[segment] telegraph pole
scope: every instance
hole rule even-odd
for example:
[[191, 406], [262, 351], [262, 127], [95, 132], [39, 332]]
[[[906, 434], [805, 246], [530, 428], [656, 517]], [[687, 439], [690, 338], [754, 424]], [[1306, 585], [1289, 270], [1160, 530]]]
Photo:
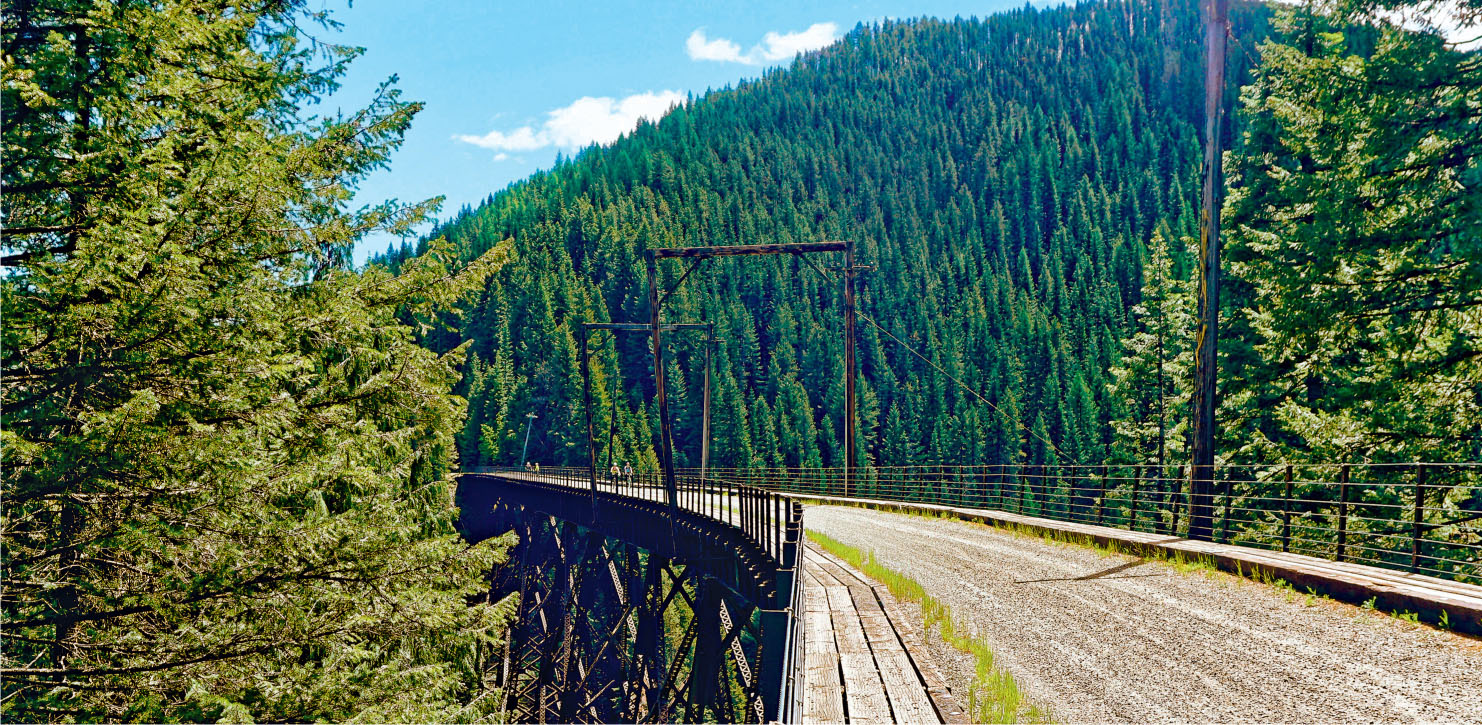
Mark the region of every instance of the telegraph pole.
[[655, 253], [650, 251], [646, 259], [649, 294], [651, 340], [655, 372], [656, 402], [659, 409], [660, 423], [660, 460], [671, 516], [677, 511], [677, 485], [673, 467], [672, 430], [667, 401], [661, 332], [660, 311], [661, 300], [658, 293], [658, 277]]
[[1214, 489], [1215, 419], [1217, 371], [1217, 339], [1218, 335], [1220, 195], [1222, 188], [1221, 133], [1225, 84], [1224, 77], [1227, 34], [1227, 0], [1204, 0], [1206, 17], [1205, 40], [1207, 54], [1204, 176], [1200, 242], [1199, 313], [1193, 396], [1192, 444], [1189, 538], [1208, 541], [1212, 538], [1211, 496]]
[[848, 497], [854, 457], [856, 406], [855, 397], [855, 354], [856, 336], [855, 329], [854, 264], [853, 241], [846, 241], [844, 272], [845, 324], [845, 432], [843, 478], [843, 495]]
[[710, 418], [711, 396], [712, 366], [712, 354], [715, 342], [713, 323], [707, 327], [704, 358], [704, 377], [702, 411], [701, 472], [701, 481], [707, 477], [710, 441]]
[[845, 241], [845, 262], [841, 270], [844, 276], [845, 324], [845, 432], [843, 478], [843, 495], [848, 496], [857, 456], [856, 445], [857, 403], [855, 390], [857, 373], [856, 356], [856, 315], [855, 280], [858, 272], [873, 269], [872, 266], [855, 265], [853, 240]]
[[588, 444], [588, 463], [592, 510], [592, 521], [596, 522], [597, 514], [597, 476], [595, 450], [592, 444], [594, 434], [588, 341], [588, 328], [583, 324], [579, 329], [580, 367], [583, 383], [584, 404], [586, 415], [586, 424]]

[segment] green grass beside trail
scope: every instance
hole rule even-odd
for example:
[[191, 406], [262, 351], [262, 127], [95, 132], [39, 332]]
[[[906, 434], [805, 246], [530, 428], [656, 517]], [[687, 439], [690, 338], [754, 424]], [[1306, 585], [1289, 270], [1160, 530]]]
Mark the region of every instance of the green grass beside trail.
[[864, 552], [811, 529], [807, 534], [811, 541], [885, 585], [896, 598], [915, 602], [920, 606], [928, 635], [934, 628], [938, 630], [943, 640], [957, 649], [974, 657], [976, 674], [967, 691], [965, 704], [972, 721], [979, 723], [1047, 723], [1051, 720], [1047, 712], [1023, 699], [1011, 674], [994, 666], [994, 653], [985, 641], [966, 632], [954, 621], [950, 607], [928, 593], [917, 581], [878, 562], [872, 552]]

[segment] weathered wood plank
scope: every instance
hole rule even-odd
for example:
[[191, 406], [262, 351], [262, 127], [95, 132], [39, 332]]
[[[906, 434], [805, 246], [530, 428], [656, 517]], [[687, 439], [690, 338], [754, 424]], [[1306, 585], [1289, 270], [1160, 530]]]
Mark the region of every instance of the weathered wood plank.
[[903, 651], [882, 651], [876, 653], [876, 660], [886, 692], [897, 722], [910, 723], [941, 722], [933, 704], [922, 684], [909, 655]]
[[[877, 654], [883, 651], [903, 651], [909, 656], [938, 716], [946, 723], [967, 723], [970, 719], [968, 713], [954, 698], [926, 648], [924, 640], [900, 609], [900, 605], [884, 584], [871, 582], [867, 595], [856, 597], [854, 602], [872, 648]], [[825, 551], [820, 556], [829, 560], [835, 569], [842, 569], [862, 581], [867, 581], [845, 562]]]
[[844, 691], [848, 708], [849, 723], [875, 723], [894, 722], [887, 695], [873, 655], [868, 652], [858, 653], [840, 653], [840, 659], [844, 683]]
[[834, 633], [840, 654], [869, 654], [871, 650], [865, 637], [858, 614], [855, 609], [849, 589], [844, 587], [831, 587], [829, 591], [829, 600], [832, 613]]
[[925, 633], [917, 632], [910, 622], [900, 611], [900, 604], [882, 583], [874, 588], [879, 605], [889, 621], [895, 624], [894, 631], [903, 647], [909, 653], [928, 694], [936, 709], [937, 714], [944, 723], [967, 723], [971, 721], [969, 713], [952, 695], [943, 677], [928, 653], [924, 639]]
[[832, 652], [811, 652], [806, 653], [806, 673], [807, 685], [804, 695], [804, 720], [808, 723], [845, 723], [843, 688], [840, 672], [838, 653]]

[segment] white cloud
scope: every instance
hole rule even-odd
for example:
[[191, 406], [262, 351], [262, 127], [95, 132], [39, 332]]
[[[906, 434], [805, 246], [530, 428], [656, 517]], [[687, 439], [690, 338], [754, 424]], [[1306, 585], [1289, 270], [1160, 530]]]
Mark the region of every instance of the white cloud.
[[673, 106], [685, 102], [685, 95], [677, 91], [666, 90], [631, 95], [619, 100], [608, 97], [582, 97], [565, 107], [549, 111], [547, 120], [538, 128], [527, 125], [508, 131], [493, 130], [482, 136], [464, 134], [454, 135], [455, 140], [500, 152], [494, 160], [499, 162], [508, 158], [507, 152], [531, 151], [549, 147], [579, 149], [593, 143], [607, 144], [635, 128], [641, 117], [656, 121]]
[[762, 42], [755, 45], [743, 55], [738, 44], [726, 38], [709, 39], [702, 28], [694, 30], [686, 41], [686, 49], [691, 59], [739, 63], [753, 65], [789, 60], [798, 54], [822, 48], [834, 42], [838, 37], [837, 25], [831, 22], [811, 24], [806, 30], [787, 33], [769, 32], [764, 35]]
[[702, 28], [694, 30], [686, 41], [686, 48], [690, 58], [696, 60], [706, 60], [728, 62], [748, 63], [747, 58], [740, 53], [740, 46], [734, 42], [723, 38], [708, 40]]
[[765, 48], [762, 53], [767, 60], [789, 60], [798, 54], [821, 48], [833, 43], [837, 37], [837, 26], [833, 23], [815, 23], [804, 31], [784, 34], [769, 31], [764, 37], [763, 44]]
[[550, 144], [528, 125], [507, 133], [496, 131], [491, 131], [484, 136], [462, 135], [454, 136], [458, 140], [485, 148], [491, 149], [513, 151], [525, 151], [534, 150]]

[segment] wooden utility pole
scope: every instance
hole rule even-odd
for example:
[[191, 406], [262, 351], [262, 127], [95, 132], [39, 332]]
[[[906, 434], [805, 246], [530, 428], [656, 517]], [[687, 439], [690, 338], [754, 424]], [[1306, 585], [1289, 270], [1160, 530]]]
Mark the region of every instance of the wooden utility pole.
[[1210, 541], [1212, 534], [1211, 501], [1214, 475], [1218, 324], [1220, 197], [1222, 186], [1221, 134], [1223, 109], [1228, 0], [1205, 0], [1206, 77], [1204, 178], [1200, 238], [1199, 313], [1193, 397], [1190, 521], [1189, 538]]
[[849, 240], [846, 244], [844, 268], [845, 330], [845, 432], [843, 478], [843, 495], [848, 497], [854, 458], [856, 408], [855, 393], [855, 332], [854, 265], [853, 242]]
[[713, 350], [715, 343], [713, 324], [707, 327], [705, 343], [703, 396], [702, 409], [701, 471], [700, 475], [702, 482], [707, 476], [710, 442], [710, 420]]
[[848, 496], [857, 457], [856, 445], [857, 403], [855, 390], [857, 373], [856, 356], [856, 315], [855, 280], [858, 273], [874, 268], [855, 264], [853, 242], [846, 241], [844, 266], [839, 270], [844, 274], [845, 328], [845, 431], [843, 477], [843, 495]]
[[660, 316], [660, 298], [658, 292], [656, 257], [651, 251], [646, 260], [649, 293], [650, 331], [655, 374], [656, 398], [660, 419], [660, 461], [671, 517], [678, 507], [677, 488], [673, 465], [672, 431], [667, 402]]
[[592, 443], [594, 435], [588, 342], [588, 328], [583, 324], [579, 329], [580, 363], [580, 368], [583, 381], [583, 390], [586, 419], [586, 429], [588, 442], [589, 476], [592, 509], [591, 520], [595, 522], [597, 517], [597, 478], [595, 449]]

